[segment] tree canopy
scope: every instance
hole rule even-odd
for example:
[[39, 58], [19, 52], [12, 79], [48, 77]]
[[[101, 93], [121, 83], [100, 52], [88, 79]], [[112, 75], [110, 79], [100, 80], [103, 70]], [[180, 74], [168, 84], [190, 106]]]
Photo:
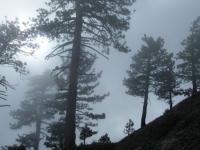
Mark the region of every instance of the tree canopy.
[[167, 51], [163, 48], [164, 43], [164, 39], [160, 37], [155, 40], [151, 37], [147, 37], [146, 34], [142, 39], [146, 44], [147, 45], [142, 45], [141, 50], [136, 53], [132, 58], [132, 63], [130, 66], [130, 70], [127, 71], [129, 77], [128, 78], [123, 80], [123, 84], [128, 88], [127, 94], [134, 96], [139, 96], [144, 98], [143, 109], [142, 117], [141, 122], [141, 127], [145, 126], [146, 125], [145, 121], [146, 117], [148, 100], [148, 96], [149, 92], [154, 92], [155, 90], [154, 85], [156, 81], [156, 75], [165, 67], [168, 62], [169, 59], [167, 59], [168, 55]]
[[[66, 149], [71, 147], [75, 145], [75, 114], [76, 110], [77, 90], [77, 83], [79, 71], [78, 70], [80, 62], [80, 53], [89, 53], [91, 56], [95, 52], [107, 58], [104, 54], [109, 54], [109, 47], [112, 46], [116, 49], [122, 52], [128, 52], [130, 51], [126, 45], [126, 43], [123, 39], [125, 38], [123, 31], [127, 31], [129, 28], [129, 22], [131, 13], [128, 7], [133, 4], [134, 0], [121, 0], [109, 1], [105, 0], [101, 1], [97, 0], [77, 0], [69, 1], [57, 0], [53, 0], [46, 3], [49, 9], [44, 9], [42, 8], [38, 9], [38, 18], [32, 19], [35, 23], [35, 27], [40, 31], [41, 35], [43, 34], [47, 36], [50, 40], [57, 40], [61, 42], [54, 49], [47, 57], [48, 58], [53, 57], [58, 55], [67, 56], [66, 53], [70, 51], [72, 52], [71, 59], [69, 81], [68, 103], [66, 121]], [[90, 52], [85, 52], [84, 50], [85, 48], [90, 49]], [[102, 51], [97, 50], [100, 47], [102, 47]], [[53, 15], [54, 19], [51, 19]]]
[[[39, 45], [34, 43], [33, 41], [36, 37], [35, 33], [30, 32], [30, 30], [27, 26], [27, 28], [23, 30], [21, 24], [21, 29], [20, 27], [20, 23], [17, 17], [14, 21], [8, 21], [6, 18], [5, 23], [3, 21], [0, 25], [0, 66], [4, 66], [11, 67], [22, 76], [27, 75], [29, 72], [26, 62], [22, 62], [19, 58], [19, 55], [33, 55], [36, 49], [37, 50], [39, 46]], [[6, 93], [7, 88], [15, 89], [15, 87], [10, 84], [7, 80], [5, 75], [1, 72], [0, 77], [0, 99], [6, 100], [5, 96], [7, 96]]]
[[200, 80], [199, 82], [200, 76], [200, 57], [199, 59], [200, 53], [200, 42], [199, 44], [200, 38], [200, 17], [199, 17], [192, 23], [192, 27], [190, 29], [191, 34], [181, 43], [184, 47], [184, 50], [183, 50], [178, 53], [176, 58], [182, 60], [182, 63], [181, 63], [177, 65], [179, 78], [181, 78], [183, 82], [192, 82], [193, 88], [188, 90], [190, 91], [188, 92], [196, 93], [198, 88], [200, 87]]

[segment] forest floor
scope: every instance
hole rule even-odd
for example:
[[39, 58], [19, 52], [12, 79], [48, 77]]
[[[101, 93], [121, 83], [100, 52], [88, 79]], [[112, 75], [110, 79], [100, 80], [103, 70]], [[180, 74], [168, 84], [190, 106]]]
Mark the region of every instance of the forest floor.
[[170, 110], [167, 111], [161, 116], [149, 123], [144, 127], [137, 130], [117, 143], [103, 144], [95, 144], [77, 147], [76, 150], [200, 150], [200, 96], [194, 98], [190, 97], [185, 99], [176, 105]]

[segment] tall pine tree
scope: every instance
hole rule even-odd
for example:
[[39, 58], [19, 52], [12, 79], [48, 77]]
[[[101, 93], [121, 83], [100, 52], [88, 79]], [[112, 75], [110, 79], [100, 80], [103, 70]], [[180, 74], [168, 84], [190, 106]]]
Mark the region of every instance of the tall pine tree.
[[189, 91], [192, 92], [194, 95], [197, 91], [197, 87], [198, 89], [200, 86], [200, 56], [200, 16], [192, 23], [192, 27], [190, 29], [191, 34], [181, 43], [185, 48], [177, 54], [177, 59], [181, 59], [182, 61], [183, 62], [177, 65], [179, 77], [185, 82], [192, 82], [193, 88]]
[[142, 45], [141, 50], [136, 53], [132, 58], [132, 63], [130, 66], [130, 70], [127, 71], [129, 77], [128, 78], [123, 80], [123, 84], [128, 88], [127, 94], [134, 96], [139, 96], [144, 98], [143, 109], [141, 121], [141, 127], [143, 127], [147, 124], [145, 122], [146, 118], [147, 110], [148, 99], [148, 95], [150, 91], [154, 91], [155, 77], [155, 75], [159, 72], [160, 68], [164, 67], [166, 65], [167, 61], [166, 62], [167, 53], [165, 49], [163, 49], [164, 41], [163, 39], [159, 37], [156, 41], [151, 37], [146, 37], [146, 34], [142, 39], [146, 44], [147, 45]]
[[[94, 90], [99, 84], [98, 80], [101, 76], [102, 72], [100, 72], [96, 74], [94, 69], [92, 69], [92, 67], [97, 57], [93, 56], [87, 56], [90, 54], [85, 53], [81, 53], [81, 63], [79, 67], [79, 72], [82, 74], [79, 74], [78, 79], [77, 97], [76, 110], [76, 128], [81, 129], [80, 126], [84, 125], [82, 124], [87, 124], [87, 126], [93, 127], [99, 125], [96, 123], [92, 121], [94, 120], [105, 119], [105, 115], [104, 113], [100, 114], [96, 114], [92, 113], [94, 109], [89, 105], [91, 104], [95, 104], [105, 99], [105, 97], [109, 95], [109, 93], [100, 96], [100, 95], [95, 95]], [[66, 57], [62, 57], [63, 62], [61, 67], [57, 67], [55, 68], [55, 72], [57, 72], [56, 76], [56, 80], [58, 85], [58, 93], [56, 96], [56, 100], [49, 101], [49, 103], [45, 106], [50, 108], [54, 111], [55, 111], [59, 112], [60, 118], [59, 124], [65, 124], [64, 114], [65, 116], [66, 111], [67, 99], [68, 89], [64, 88], [69, 84], [69, 70], [67, 66], [70, 65], [70, 61], [69, 61], [68, 57], [70, 57], [70, 53], [66, 59]], [[50, 137], [48, 137], [45, 145], [51, 147], [49, 146], [55, 147], [59, 147], [58, 143], [60, 142], [57, 139], [63, 138], [61, 134], [57, 134], [61, 132], [65, 133], [59, 129], [58, 128], [58, 133], [53, 133], [52, 132]], [[51, 143], [57, 143], [57, 144], [53, 146]], [[60, 70], [62, 70], [62, 73], [60, 73]], [[52, 124], [51, 126], [47, 128], [51, 128]], [[55, 136], [58, 138], [53, 138]], [[64, 65], [69, 64], [66, 66]]]
[[[71, 147], [75, 145], [75, 118], [77, 94], [77, 90], [78, 70], [80, 62], [80, 53], [83, 48], [87, 48], [91, 50], [90, 53], [91, 54], [95, 52], [105, 57], [97, 48], [102, 47], [105, 54], [109, 54], [109, 47], [113, 45], [114, 48], [122, 52], [128, 52], [129, 50], [123, 41], [125, 37], [123, 31], [129, 30], [129, 22], [131, 13], [128, 8], [132, 5], [135, 0], [117, 0], [113, 1], [103, 0], [102, 1], [96, 0], [52, 0], [46, 4], [51, 8], [47, 10], [45, 9], [38, 9], [39, 14], [37, 18], [33, 19], [37, 28], [43, 33], [40, 34], [46, 34], [50, 40], [58, 39], [61, 43], [54, 48], [53, 52], [48, 55], [47, 58], [56, 56], [57, 55], [62, 55], [68, 51], [72, 51], [69, 80], [67, 108], [66, 127], [66, 149]], [[52, 16], [55, 16], [55, 20], [51, 20]]]

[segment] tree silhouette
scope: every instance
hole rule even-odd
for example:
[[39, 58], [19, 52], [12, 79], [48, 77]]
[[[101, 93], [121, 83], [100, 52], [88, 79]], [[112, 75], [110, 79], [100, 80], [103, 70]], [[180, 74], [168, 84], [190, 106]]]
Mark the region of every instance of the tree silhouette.
[[[11, 67], [22, 76], [26, 75], [30, 72], [29, 71], [27, 67], [27, 63], [20, 60], [18, 56], [21, 55], [33, 55], [35, 50], [40, 46], [37, 45], [32, 42], [35, 37], [34, 33], [30, 32], [30, 29], [28, 28], [24, 30], [20, 29], [20, 24], [17, 18], [13, 21], [9, 21], [6, 19], [4, 24], [3, 21], [0, 25], [0, 65], [2, 66], [6, 66]], [[3, 72], [1, 72], [0, 77], [0, 99], [6, 100], [6, 92], [7, 88], [15, 89], [15, 87], [9, 83], [6, 79], [6, 76], [3, 75]], [[3, 105], [0, 105], [1, 107], [5, 105]], [[6, 106], [10, 106], [8, 105], [6, 105]]]
[[[130, 51], [125, 44], [126, 44], [123, 40], [126, 36], [122, 33], [128, 29], [129, 29], [129, 22], [131, 13], [128, 8], [130, 6], [133, 4], [134, 0], [120, 0], [110, 1], [102, 0], [104, 1], [94, 0], [74, 0], [64, 1], [57, 0], [46, 3], [51, 9], [38, 9], [39, 14], [37, 18], [32, 20], [35, 21], [35, 26], [41, 31], [41, 35], [45, 33], [50, 40], [57, 40], [61, 42], [54, 48], [53, 52], [48, 55], [47, 58], [53, 57], [59, 55], [67, 55], [64, 53], [71, 51], [72, 53], [71, 57], [68, 94], [68, 99], [66, 125], [67, 132], [66, 137], [66, 149], [71, 147], [75, 145], [75, 114], [76, 110], [77, 90], [77, 83], [79, 71], [78, 70], [80, 62], [80, 57], [81, 51], [85, 52], [84, 49], [85, 48], [91, 49], [89, 54], [93, 55], [93, 51], [107, 58], [104, 54], [110, 53], [109, 52], [109, 47], [112, 46], [122, 52], [128, 52]], [[96, 48], [102, 47], [103, 54]], [[55, 16], [54, 20], [51, 16]]]
[[148, 100], [148, 96], [149, 92], [151, 92], [155, 91], [154, 86], [154, 85], [156, 81], [155, 76], [159, 73], [162, 68], [166, 66], [167, 61], [169, 60], [165, 58], [168, 56], [166, 51], [167, 50], [163, 49], [164, 41], [163, 39], [159, 37], [156, 41], [151, 37], [146, 37], [146, 35], [141, 39], [148, 45], [142, 45], [142, 47], [140, 51], [132, 57], [132, 63], [130, 66], [130, 70], [127, 71], [129, 78], [125, 79], [124, 78], [123, 84], [129, 89], [126, 93], [133, 96], [137, 96], [144, 97], [143, 109], [141, 121], [141, 127], [145, 126], [147, 124], [145, 123], [146, 117]]
[[190, 91], [188, 92], [192, 92], [193, 94], [197, 92], [197, 88], [199, 88], [200, 84], [200, 80], [199, 82], [200, 76], [200, 57], [199, 59], [200, 51], [200, 42], [199, 44], [200, 38], [200, 15], [193, 23], [191, 28], [190, 29], [191, 34], [181, 43], [181, 44], [186, 48], [178, 53], [176, 58], [182, 60], [182, 63], [181, 63], [177, 65], [179, 77], [180, 78], [185, 82], [192, 82], [193, 88], [188, 90]]
[[[101, 76], [102, 72], [96, 73], [95, 72], [95, 71], [92, 67], [96, 59], [97, 58], [92, 56], [90, 57], [86, 55], [90, 55], [86, 53], [82, 53], [81, 58], [81, 63], [79, 67], [79, 71], [82, 74], [78, 76], [77, 98], [76, 109], [76, 128], [81, 129], [80, 125], [84, 124], [88, 124], [86, 125], [92, 127], [99, 125], [93, 121], [95, 120], [104, 119], [105, 119], [105, 113], [99, 114], [94, 114], [93, 112], [93, 108], [89, 105], [91, 104], [95, 104], [103, 101], [109, 94], [109, 93], [101, 95], [98, 95], [94, 94], [94, 90], [99, 84], [98, 80]], [[66, 108], [67, 104], [67, 99], [68, 89], [66, 89], [66, 88], [69, 83], [69, 71], [65, 65], [65, 64], [69, 64], [70, 66], [70, 62], [68, 58], [62, 58], [63, 63], [60, 69], [62, 72], [61, 74], [57, 68], [56, 67], [55, 73], [55, 77], [57, 84], [58, 88], [58, 92], [56, 95], [56, 99], [54, 100], [49, 101], [47, 105], [44, 105], [53, 111], [55, 111], [59, 113], [60, 118], [58, 124], [62, 124], [62, 126], [64, 126], [66, 120], [64, 119], [67, 112]], [[65, 133], [64, 131], [60, 131], [61, 127], [60, 129], [57, 129], [58, 133], [52, 132], [50, 137], [46, 139], [46, 143], [57, 143], [53, 146], [54, 145], [49, 144], [49, 148], [51, 146], [55, 147], [59, 147], [60, 140], [59, 141], [57, 140], [63, 138], [62, 134], [59, 134], [60, 132]], [[52, 125], [51, 124], [49, 128], [51, 128]], [[54, 138], [55, 135], [58, 138]]]
[[45, 120], [53, 119], [56, 112], [51, 111], [44, 107], [45, 103], [47, 103], [48, 99], [54, 98], [54, 94], [48, 92], [55, 84], [50, 75], [51, 72], [48, 70], [46, 70], [43, 75], [39, 75], [33, 76], [28, 78], [30, 82], [28, 84], [31, 88], [25, 93], [26, 97], [26, 99], [20, 103], [20, 109], [15, 110], [11, 111], [10, 115], [15, 119], [17, 120], [17, 122], [12, 124], [10, 124], [11, 129], [19, 129], [23, 126], [29, 126], [35, 123], [36, 125], [35, 130], [36, 131], [29, 134], [24, 134], [17, 139], [16, 140], [17, 142], [22, 143], [28, 148], [30, 147], [34, 147], [34, 150], [38, 150], [39, 148], [39, 142], [41, 139], [40, 135], [42, 134], [44, 137], [45, 133], [42, 130], [41, 123], [45, 124]]
[[154, 90], [155, 88], [154, 94], [158, 96], [158, 99], [163, 99], [169, 104], [170, 108], [171, 111], [173, 103], [172, 97], [177, 96], [181, 89], [180, 90], [180, 86], [181, 82], [176, 72], [174, 72], [174, 68], [175, 61], [173, 61], [173, 53], [169, 53], [171, 54], [166, 54], [165, 59], [166, 59], [165, 64], [166, 62], [166, 66], [164, 66], [154, 75], [155, 79]]
[[111, 143], [110, 138], [109, 139], [107, 132], [105, 135], [101, 136], [99, 140], [97, 141], [100, 143]]
[[80, 128], [80, 137], [79, 138], [84, 141], [84, 146], [85, 144], [86, 137], [87, 138], [93, 136], [95, 134], [97, 134], [97, 131], [93, 131], [89, 128], [87, 124], [85, 124], [85, 126]]
[[133, 128], [134, 124], [134, 123], [130, 118], [129, 121], [126, 125], [124, 131], [124, 133], [129, 135], [130, 134], [134, 132], [136, 130]]
[[60, 122], [54, 122], [50, 124], [47, 128], [47, 132], [51, 135], [50, 136], [46, 136], [46, 142], [45, 140], [44, 144], [47, 148], [51, 148], [53, 150], [64, 150], [65, 133], [65, 123], [61, 120], [58, 121]]

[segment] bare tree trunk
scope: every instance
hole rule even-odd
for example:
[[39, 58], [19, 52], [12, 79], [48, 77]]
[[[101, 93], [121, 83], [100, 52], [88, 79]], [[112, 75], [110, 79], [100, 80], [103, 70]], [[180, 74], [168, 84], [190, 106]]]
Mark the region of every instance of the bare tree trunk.
[[77, 88], [78, 70], [78, 66], [80, 54], [81, 39], [82, 25], [82, 11], [80, 5], [80, 0], [76, 0], [75, 4], [76, 10], [76, 14], [75, 25], [76, 27], [74, 33], [74, 38], [72, 52], [71, 64], [69, 80], [69, 91], [67, 99], [68, 104], [67, 104], [66, 123], [66, 133], [65, 150], [66, 150], [74, 146], [75, 146], [75, 120], [76, 106]]

